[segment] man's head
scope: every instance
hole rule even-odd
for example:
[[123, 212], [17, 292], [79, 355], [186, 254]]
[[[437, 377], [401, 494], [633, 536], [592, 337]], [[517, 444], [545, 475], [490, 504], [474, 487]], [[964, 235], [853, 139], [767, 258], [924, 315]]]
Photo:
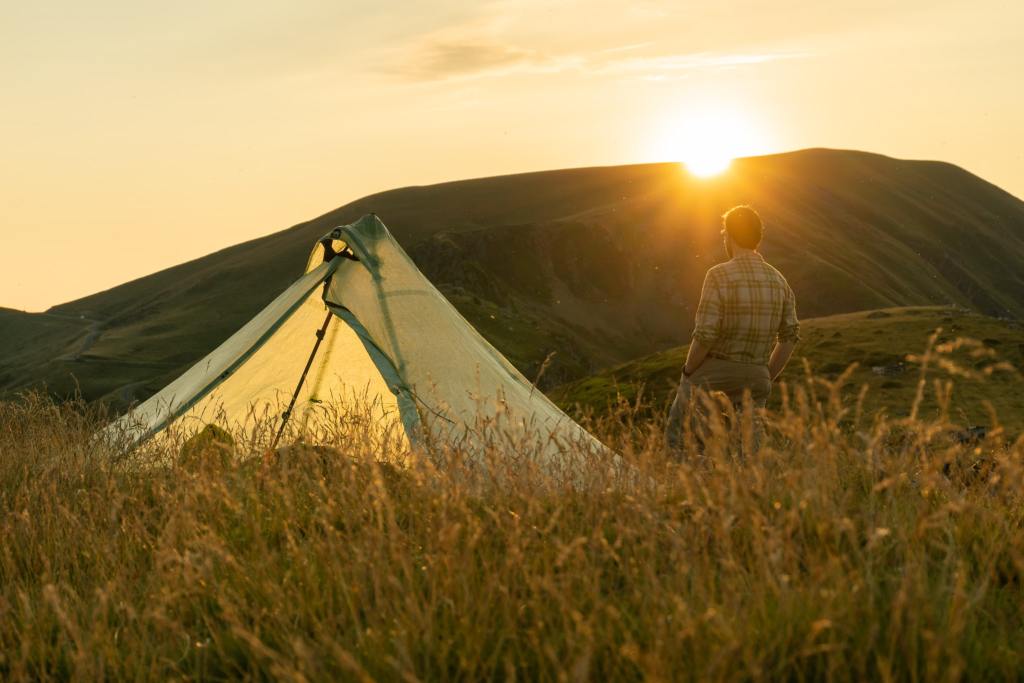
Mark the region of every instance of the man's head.
[[730, 242], [736, 246], [747, 249], [757, 249], [763, 239], [763, 225], [759, 215], [753, 208], [742, 204], [731, 209], [723, 215], [723, 234], [726, 238], [726, 246], [731, 255], [731, 247]]

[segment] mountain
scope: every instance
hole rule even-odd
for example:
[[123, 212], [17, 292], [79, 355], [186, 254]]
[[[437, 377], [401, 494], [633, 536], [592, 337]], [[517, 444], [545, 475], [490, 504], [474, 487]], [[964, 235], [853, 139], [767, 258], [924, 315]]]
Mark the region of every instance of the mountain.
[[815, 149], [736, 160], [729, 172], [713, 179], [696, 179], [677, 164], [652, 164], [540, 172], [397, 189], [365, 197], [310, 221], [37, 314], [0, 310], [0, 392], [42, 383], [59, 396], [78, 388], [87, 399], [105, 398], [119, 405], [148, 396], [232, 333], [301, 272], [313, 241], [335, 225], [348, 223], [369, 212], [377, 212], [419, 265], [474, 325], [528, 375], [534, 377], [552, 352], [541, 384], [548, 386], [687, 341], [705, 269], [723, 258], [719, 233], [720, 214], [735, 204], [748, 203], [758, 208], [768, 225], [763, 253], [790, 278], [802, 317], [904, 305], [957, 305], [1000, 317], [1024, 318], [1024, 202], [958, 167], [941, 162], [900, 160], [863, 152]]

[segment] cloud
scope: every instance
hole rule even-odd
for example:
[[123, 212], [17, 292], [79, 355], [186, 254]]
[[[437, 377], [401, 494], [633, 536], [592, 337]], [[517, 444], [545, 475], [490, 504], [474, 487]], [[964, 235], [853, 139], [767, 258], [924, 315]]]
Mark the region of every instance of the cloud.
[[[413, 82], [428, 82], [528, 74], [574, 73], [584, 76], [615, 76], [654, 79], [678, 78], [697, 70], [749, 68], [775, 61], [805, 57], [808, 53], [765, 49], [709, 49], [687, 39], [696, 49], [680, 52], [678, 37], [667, 38], [660, 32], [651, 33], [651, 19], [645, 19], [640, 32], [635, 24], [622, 29], [572, 33], [566, 40], [556, 39], [557, 31], [534, 31], [536, 21], [526, 20], [549, 6], [539, 0], [525, 0], [537, 3], [533, 11], [526, 11], [518, 3], [512, 12], [507, 0], [482, 0], [472, 14], [462, 20], [442, 25], [431, 31], [412, 36], [378, 54], [377, 72]], [[541, 13], [554, 26], [569, 20], [564, 14], [548, 16]], [[647, 2], [650, 7], [660, 7], [660, 3]]]
[[508, 69], [529, 64], [536, 56], [530, 51], [493, 42], [466, 40], [458, 41], [433, 41], [414, 50], [405, 55], [400, 62], [385, 69], [394, 74], [413, 80], [435, 80], [476, 75], [481, 73]]
[[652, 42], [643, 42], [641, 43], [635, 43], [605, 48], [597, 52], [600, 54], [609, 54], [626, 52], [630, 52], [643, 49], [652, 45]]
[[667, 54], [607, 60], [602, 63], [592, 64], [594, 70], [603, 73], [613, 73], [636, 74], [650, 78], [667, 77], [671, 74], [698, 70], [727, 69], [759, 65], [776, 61], [804, 58], [812, 56], [807, 52], [726, 53], [702, 53]]
[[400, 59], [385, 68], [385, 72], [413, 81], [428, 81], [528, 73], [559, 73], [572, 71], [592, 75], [630, 75], [651, 80], [663, 80], [702, 70], [743, 68], [779, 61], [811, 57], [809, 52], [691, 53], [634, 55], [650, 44], [640, 44], [609, 48], [584, 53], [548, 54], [498, 42], [479, 40], [460, 40], [456, 41], [437, 41], [402, 52]]

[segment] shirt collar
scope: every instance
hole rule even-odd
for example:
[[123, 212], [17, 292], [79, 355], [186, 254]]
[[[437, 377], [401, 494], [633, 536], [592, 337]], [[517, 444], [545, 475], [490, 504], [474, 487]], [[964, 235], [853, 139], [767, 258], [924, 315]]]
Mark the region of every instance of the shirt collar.
[[755, 251], [748, 252], [741, 252], [737, 253], [733, 256], [731, 260], [745, 260], [750, 259], [762, 261], [764, 260], [764, 257], [759, 253]]

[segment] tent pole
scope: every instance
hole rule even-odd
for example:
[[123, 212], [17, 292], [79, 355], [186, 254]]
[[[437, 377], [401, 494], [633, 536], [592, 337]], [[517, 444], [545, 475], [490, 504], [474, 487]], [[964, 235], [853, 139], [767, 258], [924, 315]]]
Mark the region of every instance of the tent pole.
[[281, 423], [271, 446], [271, 450], [276, 448], [291, 415], [293, 409], [311, 366], [325, 335], [334, 313], [328, 312], [322, 326], [316, 332], [316, 341], [302, 373], [286, 411], [282, 414]]

